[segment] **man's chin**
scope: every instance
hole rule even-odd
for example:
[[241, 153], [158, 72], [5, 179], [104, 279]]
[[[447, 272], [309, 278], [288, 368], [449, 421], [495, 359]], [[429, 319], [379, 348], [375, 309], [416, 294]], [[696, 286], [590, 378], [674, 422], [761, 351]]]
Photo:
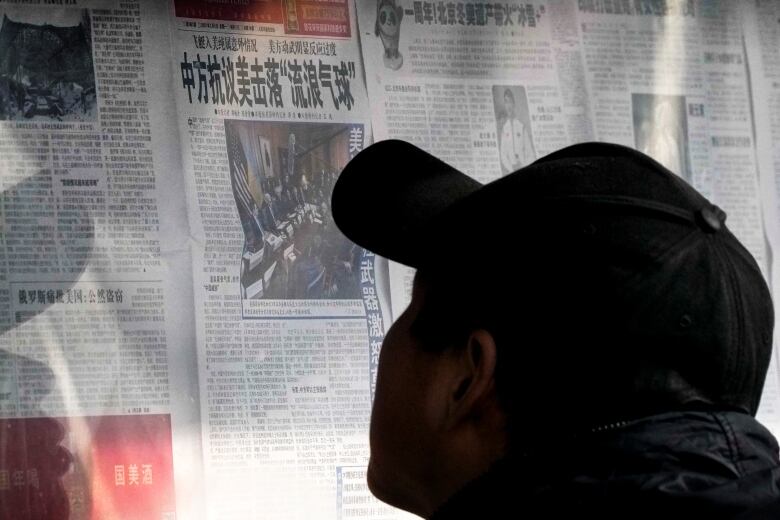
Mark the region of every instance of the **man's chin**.
[[403, 493], [399, 486], [400, 482], [398, 478], [392, 478], [382, 474], [382, 469], [375, 461], [372, 456], [369, 460], [366, 477], [368, 488], [375, 498], [391, 506], [417, 514], [410, 498]]
[[381, 478], [378, 474], [377, 466], [372, 456], [369, 459], [366, 476], [367, 481], [367, 485], [371, 493], [378, 499], [384, 502], [388, 503], [385, 498], [386, 494], [384, 491], [384, 486], [382, 485]]

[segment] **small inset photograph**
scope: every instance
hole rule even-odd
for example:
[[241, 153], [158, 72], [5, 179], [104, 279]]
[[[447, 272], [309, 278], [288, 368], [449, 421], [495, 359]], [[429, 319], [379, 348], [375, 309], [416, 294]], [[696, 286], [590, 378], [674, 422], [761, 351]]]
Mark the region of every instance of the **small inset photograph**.
[[403, 56], [399, 49], [401, 25], [404, 13], [402, 6], [396, 4], [396, 0], [377, 0], [377, 7], [374, 31], [375, 36], [379, 38], [382, 44], [384, 51], [382, 55], [384, 66], [392, 70], [397, 70], [401, 68], [403, 64]]
[[495, 116], [497, 127], [498, 146], [502, 171], [504, 175], [511, 173], [529, 164], [535, 160], [536, 156], [530, 122], [529, 112], [525, 88], [521, 86], [493, 86], [492, 91]]
[[358, 126], [362, 136], [362, 125], [307, 123], [262, 122], [227, 120], [225, 124], [227, 151], [232, 188], [245, 239], [241, 255], [240, 282], [242, 299], [360, 299], [360, 259], [363, 251], [340, 233], [331, 214], [330, 199], [335, 180], [350, 158], [350, 134]]
[[650, 156], [674, 173], [680, 176], [690, 183], [691, 179], [690, 159], [688, 149], [686, 101], [684, 96], [645, 94], [632, 94], [632, 102], [633, 124], [636, 149]]
[[95, 121], [97, 117], [96, 86], [93, 59], [90, 15], [87, 9], [32, 7], [12, 7], [0, 9], [0, 116], [0, 120], [22, 120]]

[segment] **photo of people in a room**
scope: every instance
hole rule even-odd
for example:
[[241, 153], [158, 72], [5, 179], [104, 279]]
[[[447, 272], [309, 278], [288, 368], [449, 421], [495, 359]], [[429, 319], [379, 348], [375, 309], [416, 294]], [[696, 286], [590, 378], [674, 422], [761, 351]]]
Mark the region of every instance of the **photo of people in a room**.
[[240, 275], [241, 293], [244, 299], [359, 299], [359, 261], [362, 250], [345, 238], [335, 226], [330, 212], [330, 196], [338, 174], [349, 160], [349, 133], [353, 125], [329, 124], [237, 121], [227, 120], [225, 131], [232, 188], [245, 238], [241, 259]]

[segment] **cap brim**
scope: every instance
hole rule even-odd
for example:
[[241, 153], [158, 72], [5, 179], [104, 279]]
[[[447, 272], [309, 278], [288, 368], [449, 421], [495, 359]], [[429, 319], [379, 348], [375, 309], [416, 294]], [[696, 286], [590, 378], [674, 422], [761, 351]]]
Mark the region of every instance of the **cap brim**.
[[481, 188], [482, 184], [444, 162], [409, 143], [397, 140], [385, 140], [365, 148], [347, 164], [335, 185], [332, 196], [332, 212], [335, 222], [344, 235], [357, 244], [375, 253], [408, 266], [419, 267], [424, 258], [424, 250], [420, 242], [428, 225], [445, 210]]

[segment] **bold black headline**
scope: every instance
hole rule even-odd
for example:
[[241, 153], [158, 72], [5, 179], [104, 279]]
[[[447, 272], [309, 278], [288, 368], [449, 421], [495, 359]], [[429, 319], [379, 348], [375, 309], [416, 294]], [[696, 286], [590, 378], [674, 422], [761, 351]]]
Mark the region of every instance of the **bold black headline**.
[[292, 103], [296, 108], [313, 108], [324, 107], [328, 91], [334, 108], [352, 110], [355, 101], [351, 91], [351, 82], [356, 76], [355, 63], [351, 61], [332, 64], [317, 60], [280, 59], [270, 57], [261, 62], [255, 57], [250, 63], [245, 56], [239, 55], [234, 59], [207, 54], [202, 58], [199, 53], [192, 57], [185, 52], [181, 65], [182, 87], [187, 89], [189, 102], [193, 104], [193, 99], [202, 104], [275, 107], [284, 108], [283, 88], [290, 88]]
[[18, 302], [20, 305], [41, 304], [52, 304], [56, 303], [75, 304], [90, 303], [88, 304], [122, 303], [124, 295], [122, 289], [92, 289], [88, 290], [76, 289], [66, 289], [28, 290], [20, 289], [18, 292]]
[[630, 15], [659, 16], [695, 16], [694, 0], [579, 0], [578, 5], [581, 12], [601, 14]]
[[414, 17], [415, 23], [420, 24], [483, 26], [490, 24], [497, 26], [536, 27], [538, 22], [545, 10], [544, 5], [538, 6], [529, 3], [522, 5], [511, 4], [506, 2], [482, 3], [473, 2], [415, 1], [412, 10], [405, 10], [405, 14]]

